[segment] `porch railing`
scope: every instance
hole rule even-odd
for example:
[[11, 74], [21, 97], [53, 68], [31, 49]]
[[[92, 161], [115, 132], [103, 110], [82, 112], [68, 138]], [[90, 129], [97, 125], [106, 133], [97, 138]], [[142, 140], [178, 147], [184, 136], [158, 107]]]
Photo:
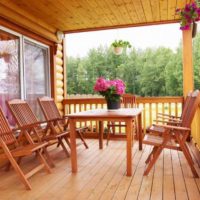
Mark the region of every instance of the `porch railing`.
[[[162, 112], [160, 113], [172, 114], [179, 117], [182, 111], [183, 101], [184, 101], [183, 97], [137, 97], [137, 106], [143, 108], [142, 119], [142, 125], [144, 133], [146, 132], [146, 129], [156, 118], [157, 113]], [[104, 98], [98, 96], [88, 95], [77, 95], [75, 96], [69, 96], [69, 98], [63, 100], [63, 104], [65, 109], [65, 114], [68, 114], [87, 110], [101, 108], [106, 108], [106, 102]], [[86, 122], [82, 122], [77, 125], [80, 126], [87, 126], [89, 127], [88, 136], [95, 136], [96, 130], [98, 130], [98, 122], [94, 121], [90, 121]], [[125, 133], [125, 129], [121, 128], [116, 131], [116, 136], [119, 137], [123, 136]], [[106, 128], [106, 121], [104, 127], [104, 130], [105, 134], [107, 130]]]

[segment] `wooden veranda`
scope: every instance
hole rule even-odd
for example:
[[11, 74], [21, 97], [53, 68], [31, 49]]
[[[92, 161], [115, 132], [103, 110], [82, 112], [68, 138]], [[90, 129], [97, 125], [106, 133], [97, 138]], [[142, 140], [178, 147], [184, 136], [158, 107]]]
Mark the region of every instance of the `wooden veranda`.
[[[164, 151], [156, 165], [148, 177], [143, 177], [143, 173], [145, 164], [144, 161], [150, 151], [150, 147], [145, 146], [143, 151], [137, 151], [137, 142], [133, 149], [133, 155], [134, 159], [133, 166], [133, 177], [128, 177], [124, 176], [125, 170], [125, 145], [124, 141], [112, 141], [108, 147], [100, 151], [97, 146], [98, 141], [93, 139], [89, 139], [89, 150], [85, 150], [82, 146], [78, 148], [78, 153], [80, 165], [80, 172], [75, 175], [71, 173], [70, 163], [70, 159], [63, 159], [64, 155], [55, 153], [56, 167], [51, 175], [40, 173], [34, 176], [31, 181], [33, 188], [31, 192], [26, 192], [21, 184], [18, 184], [18, 180], [12, 170], [8, 174], [1, 170], [0, 199], [19, 199], [121, 199], [200, 199], [200, 183], [199, 179], [194, 179], [191, 174], [188, 166], [182, 154], [168, 150]], [[183, 8], [186, 3], [194, 2], [191, 0], [118, 0], [59, 0], [55, 1], [51, 0], [42, 0], [38, 1], [32, 0], [0, 0], [0, 31], [2, 30], [1, 41], [7, 41], [12, 37], [5, 32], [14, 33], [22, 39], [27, 37], [45, 45], [49, 48], [49, 56], [50, 94], [55, 100], [61, 114], [85, 110], [92, 107], [97, 108], [98, 106], [103, 107], [104, 99], [87, 99], [79, 97], [74, 99], [67, 99], [66, 74], [66, 62], [65, 41], [62, 34], [74, 33], [88, 31], [94, 31], [119, 28], [166, 24], [179, 22], [179, 18], [175, 13], [175, 8]], [[189, 91], [194, 89], [192, 54], [192, 34], [191, 30], [184, 30], [183, 35], [183, 97], [143, 98], [138, 98], [138, 105], [148, 108], [148, 112], [143, 114], [143, 129], [145, 134], [146, 127], [153, 122], [153, 108], [157, 109], [161, 104], [161, 111], [164, 111], [164, 106], [168, 105], [168, 114], [174, 109], [176, 116], [180, 114], [178, 110], [184, 102], [184, 98]], [[198, 110], [192, 125], [192, 149], [196, 160], [195, 165], [199, 171], [198, 166], [200, 162], [199, 150], [200, 146], [200, 110]], [[87, 136], [94, 139], [97, 134], [95, 124], [92, 124]], [[31, 167], [34, 163], [34, 156], [22, 162], [27, 163], [27, 168]], [[123, 134], [119, 135], [115, 139], [123, 138]], [[19, 65], [23, 62], [20, 57]], [[23, 51], [22, 46], [19, 51]]]

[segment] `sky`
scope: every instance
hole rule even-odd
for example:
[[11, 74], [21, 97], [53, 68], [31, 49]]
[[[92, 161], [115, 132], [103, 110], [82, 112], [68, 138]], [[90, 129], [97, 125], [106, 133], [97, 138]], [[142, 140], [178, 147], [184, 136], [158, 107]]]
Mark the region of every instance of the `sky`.
[[66, 52], [67, 56], [79, 57], [83, 57], [87, 55], [87, 54], [90, 49], [99, 47], [101, 45], [109, 47], [114, 40], [119, 40], [120, 39], [129, 41], [136, 49], [144, 49], [148, 47], [156, 48], [160, 46], [169, 47], [175, 51], [179, 44], [182, 38], [182, 32], [179, 28], [179, 23], [175, 23], [177, 24], [160, 25], [148, 26], [128, 28], [119, 29], [115, 29], [100, 31], [85, 32], [79, 33], [68, 34], [65, 36], [66, 44]]

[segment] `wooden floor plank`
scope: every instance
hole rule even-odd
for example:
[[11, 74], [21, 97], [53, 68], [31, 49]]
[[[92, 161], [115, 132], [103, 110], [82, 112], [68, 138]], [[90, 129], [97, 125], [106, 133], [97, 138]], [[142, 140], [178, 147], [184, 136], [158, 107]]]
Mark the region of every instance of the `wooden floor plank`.
[[[89, 200], [98, 199], [102, 198], [102, 196], [107, 192], [105, 192], [109, 187], [109, 185], [112, 185], [112, 180], [114, 180], [114, 176], [119, 173], [120, 174], [118, 171], [119, 171], [121, 166], [123, 166], [122, 169], [122, 173], [124, 173], [126, 168], [126, 164], [125, 166], [126, 160], [126, 152], [123, 150], [122, 152], [120, 148], [120, 156], [117, 163], [116, 161], [113, 165], [113, 166], [112, 170], [108, 170], [104, 177], [99, 182], [96, 186], [94, 190], [90, 195], [88, 199]], [[138, 150], [136, 146], [133, 149], [133, 158], [135, 162], [135, 156]], [[110, 199], [113, 196], [114, 192], [109, 191], [111, 192], [111, 196]], [[108, 196], [107, 198], [103, 197], [104, 199], [108, 199]], [[113, 186], [112, 187], [113, 189]]]
[[155, 168], [154, 166], [149, 173], [149, 175], [147, 176], [143, 176], [142, 182], [138, 196], [138, 199], [145, 200], [149, 200], [151, 196], [152, 186], [154, 174]]
[[[98, 145], [98, 140], [88, 140], [89, 148], [87, 151], [82, 144], [77, 148], [79, 169], [78, 174], [72, 174], [70, 158], [66, 158], [65, 154], [61, 152], [59, 148], [50, 152], [56, 165], [52, 174], [48, 174], [43, 170], [29, 179], [33, 189], [27, 192], [12, 169], [7, 173], [0, 169], [0, 199], [5, 200], [28, 200], [26, 199], [35, 200], [84, 200], [84, 199], [93, 200], [99, 199], [104, 200], [118, 199], [119, 200], [150, 199], [154, 200], [158, 199], [171, 200], [175, 199], [178, 200], [189, 199], [193, 200], [200, 199], [200, 179], [193, 178], [189, 167], [182, 152], [178, 153], [177, 151], [169, 150], [165, 149], [163, 153], [159, 158], [155, 166], [147, 177], [142, 176], [146, 166], [145, 161], [151, 150], [151, 146], [144, 146], [142, 151], [138, 151], [138, 144], [136, 141], [133, 148], [133, 173], [132, 177], [126, 177], [126, 141], [110, 141], [109, 146], [104, 146], [104, 150], [99, 150]], [[35, 156], [22, 160], [22, 165], [25, 170], [33, 166], [35, 158]], [[200, 169], [196, 170], [200, 173]]]
[[[52, 169], [53, 173], [52, 174], [48, 174], [42, 171], [31, 178], [30, 181], [31, 184], [33, 189], [27, 193], [24, 192], [24, 188], [22, 184], [17, 184], [15, 183], [19, 181], [16, 178], [14, 182], [12, 182], [13, 188], [17, 187], [16, 188], [16, 189], [9, 193], [8, 198], [8, 199], [12, 198], [16, 191], [17, 189], [19, 196], [20, 194], [20, 200], [25, 200], [29, 198], [31, 199], [33, 196], [36, 197], [42, 194], [43, 192], [48, 191], [50, 187], [56, 183], [54, 182], [59, 182], [59, 181], [62, 177], [67, 175], [71, 175], [70, 160], [70, 158], [66, 158], [66, 157], [63, 151], [60, 152], [59, 148], [49, 154], [54, 157], [53, 158], [54, 162], [56, 163], [56, 167]], [[83, 154], [86, 159], [87, 155], [90, 158], [93, 154], [88, 154], [91, 153], [82, 147], [84, 146], [80, 146], [78, 149], [78, 154]], [[39, 180], [39, 185], [38, 182], [38, 178]], [[92, 146], [91, 144], [88, 145]]]
[[117, 149], [112, 153], [114, 153], [113, 156], [109, 157], [108, 156], [109, 162], [104, 162], [103, 165], [98, 166], [98, 170], [97, 168], [95, 175], [89, 180], [87, 184], [85, 184], [81, 191], [76, 197], [78, 199], [85, 200], [89, 198], [90, 194], [92, 194], [96, 189], [97, 184], [102, 180], [106, 173], [110, 170], [116, 170], [114, 166], [117, 163], [126, 155], [121, 156], [122, 154], [119, 146], [117, 151]]
[[172, 165], [171, 150], [167, 149], [165, 149], [164, 152], [164, 160], [163, 169], [164, 173], [163, 180], [163, 199], [166, 200], [175, 200], [175, 190], [174, 181]]
[[183, 200], [188, 199], [187, 189], [186, 189], [182, 171], [181, 166], [179, 161], [178, 152], [174, 150], [172, 152], [171, 150], [172, 157], [173, 173], [174, 178], [175, 192], [175, 196], [177, 200]]
[[[189, 199], [195, 200], [199, 200], [200, 199], [200, 195], [199, 190], [196, 182], [194, 178], [193, 179], [193, 175], [189, 166], [187, 163], [187, 162], [182, 152], [179, 152], [179, 158], [181, 165], [183, 173], [184, 178], [187, 191]], [[199, 192], [199, 195], [196, 194], [198, 194]]]
[[154, 200], [159, 200], [163, 198], [163, 165], [164, 157], [163, 159], [164, 152], [162, 152], [157, 161], [155, 165], [154, 175], [153, 178], [153, 182], [151, 194], [151, 199]]
[[[104, 150], [97, 150], [98, 154], [93, 157], [87, 164], [79, 167], [79, 172], [76, 174], [71, 174], [73, 175], [67, 177], [63, 177], [59, 182], [59, 183], [55, 185], [53, 189], [49, 192], [45, 193], [41, 196], [43, 199], [47, 199], [52, 198], [52, 194], [54, 196], [56, 191], [59, 191], [59, 194], [55, 194], [58, 199], [60, 198], [75, 199], [75, 198], [82, 189], [87, 182], [98, 172], [105, 162], [109, 162], [108, 161], [111, 156], [113, 152], [108, 150], [107, 148], [104, 148]], [[98, 148], [98, 143], [96, 143], [96, 144]], [[117, 144], [118, 147], [121, 144]], [[80, 159], [80, 157], [77, 158]]]
[[[125, 199], [126, 195], [131, 183], [132, 179], [132, 177], [127, 177], [125, 172], [124, 175], [121, 180], [120, 180], [113, 197], [115, 199]], [[132, 162], [133, 173], [132, 171], [133, 175], [132, 176], [134, 175], [136, 168], [140, 159], [142, 155], [142, 151], [141, 153], [138, 149], [137, 150], [134, 148], [136, 150], [133, 150], [133, 164]], [[136, 147], [137, 148], [136, 145], [133, 147]]]
[[127, 193], [126, 196], [126, 200], [131, 200], [138, 199], [138, 195], [141, 187], [142, 181], [144, 176], [143, 176], [145, 169], [146, 166], [145, 161], [149, 154], [151, 149], [149, 146], [145, 146], [144, 151], [142, 153], [142, 157], [141, 157], [137, 166], [131, 183]]

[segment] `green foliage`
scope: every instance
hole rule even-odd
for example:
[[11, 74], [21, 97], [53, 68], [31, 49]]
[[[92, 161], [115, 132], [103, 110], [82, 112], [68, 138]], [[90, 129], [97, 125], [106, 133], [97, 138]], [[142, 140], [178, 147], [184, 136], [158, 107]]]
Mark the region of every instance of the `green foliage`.
[[131, 48], [132, 47], [130, 43], [128, 42], [130, 41], [119, 40], [115, 40], [111, 45], [111, 46], [116, 47], [121, 47], [128, 48], [126, 47]]
[[[150, 48], [143, 50], [137, 50], [133, 48], [129, 54], [124, 51], [122, 55], [114, 55], [110, 48], [101, 46], [96, 49], [91, 49], [86, 58], [67, 58], [67, 78], [68, 94], [94, 94], [93, 87], [97, 78], [101, 76], [105, 77], [107, 79], [113, 79], [120, 78], [126, 83], [126, 92], [136, 94], [142, 96], [177, 96], [182, 95], [182, 46], [180, 42], [180, 45], [175, 52], [167, 48], [161, 47], [156, 49]], [[193, 52], [194, 56], [193, 60], [194, 66], [194, 72], [195, 90], [200, 88], [200, 33], [196, 37], [193, 41]]]

